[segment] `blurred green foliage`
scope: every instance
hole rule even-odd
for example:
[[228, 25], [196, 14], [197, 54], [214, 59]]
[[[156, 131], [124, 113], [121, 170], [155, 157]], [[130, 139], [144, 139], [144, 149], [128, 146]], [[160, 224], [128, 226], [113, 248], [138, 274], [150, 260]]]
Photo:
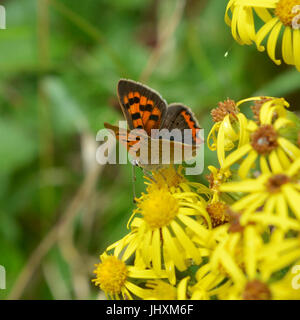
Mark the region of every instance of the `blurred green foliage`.
[[[0, 178], [0, 265], [5, 266], [7, 274], [7, 290], [0, 290], [0, 298], [47, 299], [85, 299], [96, 298], [99, 292], [91, 283], [93, 266], [102, 250], [127, 233], [126, 223], [133, 209], [131, 165], [108, 165], [95, 174], [96, 184], [86, 182], [87, 177], [92, 176], [95, 168], [96, 131], [103, 128], [103, 122], [116, 123], [122, 116], [115, 97], [117, 80], [122, 77], [145, 81], [148, 85], [159, 91], [169, 103], [179, 101], [191, 107], [208, 134], [211, 125], [210, 110], [228, 97], [238, 100], [254, 95], [284, 96], [291, 104], [293, 110], [299, 110], [300, 92], [300, 74], [293, 68], [275, 66], [265, 54], [257, 52], [254, 46], [244, 47], [235, 43], [223, 19], [227, 1], [214, 0], [206, 1], [189, 0], [185, 2], [170, 0], [87, 0], [83, 1], [65, 0], [12, 0], [0, 2], [6, 7], [7, 29], [0, 31]], [[215, 155], [206, 149], [205, 166], [216, 163]], [[137, 194], [144, 190], [142, 174], [139, 170], [137, 177]], [[67, 216], [71, 217], [69, 223], [59, 230], [55, 225]], [[165, 35], [173, 20], [175, 30]], [[205, 183], [204, 175], [195, 178]], [[35, 251], [42, 242], [42, 250]], [[45, 237], [53, 240], [45, 243]]]

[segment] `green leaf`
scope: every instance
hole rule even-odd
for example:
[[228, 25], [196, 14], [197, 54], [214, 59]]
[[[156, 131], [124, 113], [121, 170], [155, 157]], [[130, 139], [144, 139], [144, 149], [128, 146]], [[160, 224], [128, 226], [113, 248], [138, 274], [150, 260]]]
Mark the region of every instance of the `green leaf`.
[[35, 138], [25, 131], [25, 129], [20, 127], [14, 122], [8, 119], [0, 118], [0, 172], [5, 172], [12, 171], [18, 168], [27, 164], [34, 159], [37, 153], [37, 146]]

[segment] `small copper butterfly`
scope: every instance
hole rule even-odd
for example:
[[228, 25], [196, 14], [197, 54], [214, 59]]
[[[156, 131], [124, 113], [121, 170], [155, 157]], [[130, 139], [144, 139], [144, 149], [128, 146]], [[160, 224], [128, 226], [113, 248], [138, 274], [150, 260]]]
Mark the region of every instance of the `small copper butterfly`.
[[[163, 150], [162, 144], [167, 143], [170, 147], [170, 153], [171, 163], [177, 163], [181, 159], [176, 159], [176, 150], [181, 149], [183, 153], [190, 153], [193, 157], [197, 148], [202, 141], [198, 136], [200, 127], [192, 111], [187, 107], [180, 103], [173, 103], [168, 106], [166, 102], [159, 93], [145, 85], [132, 80], [122, 79], [118, 81], [117, 91], [122, 111], [127, 121], [129, 129], [135, 133], [132, 133], [128, 130], [117, 127], [107, 123], [103, 123], [105, 127], [113, 131], [120, 142], [125, 145], [128, 151], [135, 159], [137, 164], [141, 167], [151, 171], [156, 170], [162, 167], [164, 163], [162, 151]], [[171, 137], [166, 139], [160, 137], [156, 138], [151, 135], [153, 129], [161, 130], [166, 129], [170, 131], [174, 129], [179, 129], [182, 133], [178, 139]], [[183, 142], [184, 129], [191, 129], [186, 131], [190, 132], [190, 143], [186, 143], [186, 138]], [[143, 157], [140, 151], [146, 142], [148, 150], [147, 155]], [[152, 144], [159, 142], [161, 145], [153, 151]], [[136, 133], [140, 130], [145, 133]]]

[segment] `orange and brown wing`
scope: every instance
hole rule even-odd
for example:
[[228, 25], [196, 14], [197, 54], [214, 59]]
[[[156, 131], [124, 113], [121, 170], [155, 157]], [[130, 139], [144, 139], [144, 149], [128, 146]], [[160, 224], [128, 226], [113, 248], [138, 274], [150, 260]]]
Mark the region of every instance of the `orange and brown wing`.
[[[178, 129], [182, 131], [182, 137], [184, 137], [184, 129], [190, 129], [190, 133], [191, 137], [192, 145], [196, 145], [203, 142], [199, 137], [199, 133], [200, 127], [191, 109], [183, 105], [178, 103], [173, 104], [169, 105], [165, 119], [161, 129], [166, 128], [169, 130]], [[186, 136], [187, 140], [189, 141], [187, 134]], [[176, 141], [179, 142], [184, 142], [182, 141]]]
[[115, 135], [117, 140], [119, 140], [121, 144], [125, 146], [128, 152], [129, 150], [133, 148], [133, 150], [134, 150], [138, 148], [138, 143], [140, 139], [138, 135], [130, 133], [130, 131], [123, 128], [120, 128], [118, 127], [105, 122], [104, 125], [104, 127], [108, 129], [113, 131]]
[[151, 135], [151, 129], [159, 129], [165, 118], [167, 111], [167, 105], [165, 101], [158, 93], [146, 86], [137, 82], [130, 80], [121, 79], [118, 84], [118, 91], [119, 99], [124, 115], [127, 120], [130, 129], [144, 129], [148, 135]]

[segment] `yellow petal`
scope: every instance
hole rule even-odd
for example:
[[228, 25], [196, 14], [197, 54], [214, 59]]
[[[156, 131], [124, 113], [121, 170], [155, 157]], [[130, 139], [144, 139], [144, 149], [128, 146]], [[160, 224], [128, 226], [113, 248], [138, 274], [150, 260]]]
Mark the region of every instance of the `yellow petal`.
[[260, 168], [262, 173], [265, 174], [269, 174], [271, 172], [267, 161], [265, 157], [263, 156], [261, 156], [260, 159]]
[[248, 173], [252, 167], [256, 160], [258, 155], [256, 151], [255, 150], [251, 150], [248, 156], [242, 163], [238, 171], [239, 176], [243, 179], [248, 175]]
[[275, 51], [278, 38], [282, 25], [281, 21], [280, 23], [279, 21], [274, 27], [271, 32], [267, 42], [267, 51], [269, 56], [273, 61], [275, 63], [278, 65], [282, 64], [281, 63], [281, 60], [276, 59], [275, 56]]
[[238, 148], [239, 148], [249, 142], [249, 135], [246, 129], [247, 127], [247, 119], [244, 114], [240, 113], [237, 116], [238, 118], [240, 131], [239, 129], [239, 143]]
[[[254, 96], [256, 97], [252, 97], [244, 99], [241, 100], [236, 103], [236, 107], [238, 107], [242, 104], [247, 102], [260, 100], [263, 98], [260, 96]], [[270, 97], [268, 96], [265, 98], [272, 98], [274, 97]]]
[[282, 189], [286, 199], [289, 204], [289, 206], [292, 210], [298, 219], [300, 219], [300, 194], [292, 187], [288, 184], [287, 184], [282, 187]]
[[240, 16], [241, 10], [242, 12], [242, 7], [238, 6], [237, 8], [236, 6], [232, 13], [231, 31], [233, 37], [238, 43], [242, 45], [244, 44], [241, 38], [239, 37], [237, 27], [238, 29], [238, 24]]
[[228, 13], [230, 9], [232, 10], [232, 8], [231, 8], [233, 4], [235, 0], [230, 0], [227, 5], [225, 13], [225, 19], [226, 25], [227, 23], [230, 27], [231, 23], [231, 20], [228, 14]]
[[295, 160], [300, 157], [300, 149], [298, 148], [292, 143], [288, 140], [282, 137], [280, 137], [277, 139], [278, 143], [286, 153], [287, 154], [294, 160]]
[[277, 211], [276, 209], [277, 213], [278, 216], [288, 218], [288, 211], [287, 204], [284, 198], [284, 195], [282, 194], [278, 194], [277, 199], [277, 207], [276, 205]]
[[257, 32], [256, 36], [256, 40], [255, 40], [257, 47], [258, 50], [260, 51], [264, 51], [265, 49], [265, 47], [261, 45], [262, 42], [267, 35], [275, 25], [278, 21], [279, 19], [276, 17], [269, 21], [261, 27], [261, 29]]
[[298, 71], [300, 72], [300, 30], [293, 30], [293, 47], [294, 51], [293, 56], [294, 54], [294, 59], [295, 65]]
[[276, 131], [282, 128], [288, 127], [292, 127], [295, 126], [295, 122], [294, 122], [291, 120], [281, 117], [279, 119], [278, 118], [274, 124], [274, 127]]
[[129, 266], [127, 267], [128, 271], [128, 277], [132, 278], [141, 279], [149, 279], [154, 278], [152, 279], [161, 278], [167, 278], [167, 275], [165, 271], [160, 269], [158, 273], [153, 270], [147, 269], [148, 270], [143, 270], [139, 269], [134, 266]]
[[208, 230], [206, 229], [196, 221], [193, 219], [184, 215], [178, 214], [178, 218], [189, 228], [202, 239], [204, 240], [208, 239], [208, 238], [210, 234]]
[[293, 47], [292, 37], [292, 33], [291, 28], [287, 27], [286, 27], [284, 31], [282, 42], [282, 54], [284, 62], [288, 64], [294, 64]]
[[225, 160], [222, 167], [224, 169], [229, 168], [229, 167], [240, 159], [251, 150], [252, 150], [252, 148], [250, 144], [247, 144], [239, 148], [231, 153]]
[[192, 257], [196, 264], [199, 264], [201, 261], [202, 260], [199, 252], [193, 243], [179, 225], [173, 220], [171, 223], [172, 230], [173, 230], [176, 237], [182, 246], [191, 257]]
[[255, 238], [256, 238], [255, 231], [254, 227], [250, 226], [249, 226], [245, 229], [244, 234], [244, 238], [245, 236], [244, 243], [244, 259], [246, 270], [248, 276], [251, 280], [255, 278], [256, 274], [256, 252], [257, 250]]
[[254, 24], [253, 17], [252, 8], [241, 6], [238, 14], [239, 16], [237, 23], [240, 38], [244, 44], [248, 44], [248, 45], [252, 44], [252, 40], [254, 40], [255, 36]]
[[263, 8], [255, 7], [254, 9], [258, 16], [265, 22], [266, 22], [272, 19], [272, 16], [267, 9]]
[[299, 157], [296, 161], [295, 159], [295, 163], [294, 161], [288, 170], [288, 175], [292, 177], [293, 176], [298, 173], [298, 172], [300, 168], [300, 159]]
[[122, 261], [126, 261], [129, 257], [133, 255], [137, 248], [139, 244], [138, 238], [136, 236], [135, 239], [132, 239], [126, 249], [122, 257]]
[[135, 295], [142, 298], [146, 296], [146, 292], [145, 292], [146, 290], [139, 287], [128, 281], [125, 282], [125, 287], [131, 292]]
[[[220, 124], [220, 122], [216, 123], [215, 123], [210, 131], [208, 136], [207, 139], [207, 143], [208, 147], [210, 150], [215, 151], [217, 148], [217, 134], [219, 130]], [[212, 143], [210, 142], [212, 139]]]
[[265, 193], [257, 192], [259, 193], [249, 194], [249, 195], [242, 198], [236, 202], [232, 205], [232, 208], [237, 211], [243, 210], [243, 209], [247, 211], [254, 211], [263, 204], [267, 197], [269, 196], [268, 193], [264, 192]]
[[264, 186], [261, 184], [259, 184], [257, 180], [251, 179], [247, 179], [247, 180], [236, 182], [231, 182], [223, 184], [219, 187], [219, 190], [223, 192], [257, 192], [262, 191], [264, 190]]
[[265, 211], [271, 213], [273, 213], [273, 211], [275, 207], [277, 200], [277, 196], [275, 195], [271, 195], [266, 201], [264, 208]]
[[147, 266], [150, 266], [151, 256], [151, 245], [152, 233], [149, 229], [149, 231], [145, 233], [143, 240], [141, 244], [141, 253], [145, 262]]
[[270, 153], [269, 158], [269, 162], [273, 173], [277, 173], [282, 172], [283, 169], [280, 163], [279, 159], [277, 155], [276, 150], [274, 150]]
[[[209, 226], [211, 226], [210, 223], [210, 218], [208, 214], [205, 209], [198, 205], [193, 203], [189, 203], [185, 202], [186, 203], [179, 203], [182, 204], [184, 206], [191, 207], [189, 208], [194, 208], [196, 212], [195, 213], [195, 214], [199, 213], [198, 214], [204, 217]], [[182, 213], [184, 213], [182, 209], [181, 212]]]
[[244, 287], [244, 286], [246, 279], [244, 275], [237, 265], [233, 260], [229, 254], [224, 250], [221, 253], [220, 252], [222, 264], [223, 266], [230, 275], [234, 281], [236, 285], [236, 286], [241, 288]]
[[165, 226], [164, 228], [162, 228], [165, 249], [167, 250], [168, 254], [170, 257], [174, 262], [179, 271], [184, 271], [186, 268], [186, 266], [183, 259], [184, 259], [183, 255], [181, 253], [178, 249], [169, 231]]
[[175, 263], [174, 263], [173, 259], [170, 258], [167, 251], [166, 250], [165, 246], [163, 249], [163, 253], [164, 261], [166, 272], [167, 273], [169, 282], [173, 285], [177, 284], [176, 283], [176, 282]]
[[266, 8], [276, 8], [276, 3], [279, 1], [277, 0], [236, 0], [234, 5], [251, 6], [249, 7]]
[[187, 289], [187, 284], [190, 278], [188, 275], [187, 277], [186, 277], [180, 281], [177, 287], [177, 299], [180, 300], [185, 300], [187, 299], [186, 295]]
[[289, 159], [282, 149], [281, 148], [277, 148], [277, 155], [280, 162], [284, 170], [288, 169], [290, 167], [291, 163]]
[[152, 238], [151, 248], [152, 248], [151, 253], [153, 268], [156, 271], [154, 272], [159, 272], [160, 269], [161, 271], [161, 249], [160, 232], [160, 228], [159, 230], [158, 228], [153, 231]]
[[223, 121], [220, 126], [217, 138], [217, 152], [218, 160], [221, 166], [222, 166], [223, 163], [225, 158], [225, 137], [224, 126]]

